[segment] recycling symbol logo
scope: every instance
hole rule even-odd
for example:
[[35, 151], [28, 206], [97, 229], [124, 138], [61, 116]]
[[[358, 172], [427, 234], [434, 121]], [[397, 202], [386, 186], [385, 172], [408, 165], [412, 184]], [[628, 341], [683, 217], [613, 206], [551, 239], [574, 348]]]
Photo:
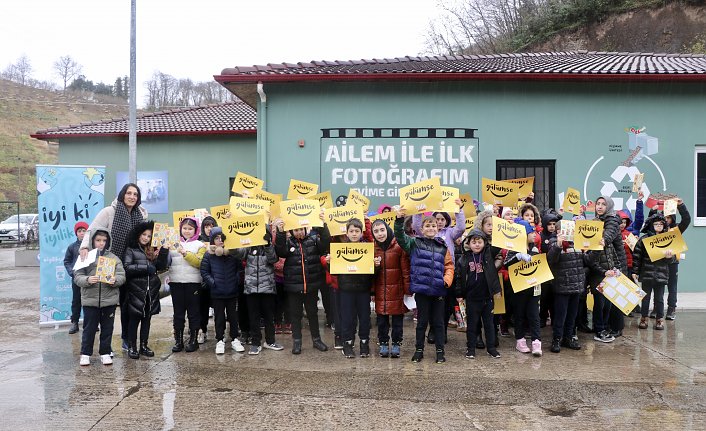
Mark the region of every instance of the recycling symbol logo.
[[[638, 192], [633, 192], [633, 183], [636, 176], [645, 172], [639, 169], [638, 164], [645, 166], [652, 164], [661, 177], [662, 190], [666, 192], [666, 181], [662, 170], [651, 157], [659, 153], [659, 139], [645, 133], [646, 127], [625, 129], [628, 135], [628, 147], [630, 151], [629, 156], [619, 165], [615, 168], [606, 180], [601, 180], [600, 194], [612, 198], [614, 202], [616, 211], [626, 208], [634, 212], [636, 205]], [[591, 171], [605, 158], [601, 156], [593, 163], [586, 176], [584, 183], [584, 196], [588, 197], [587, 188]], [[645, 198], [651, 195], [650, 189], [646, 180], [640, 185], [640, 190]], [[654, 181], [657, 177], [651, 175], [650, 179]], [[622, 196], [628, 195], [627, 200]], [[617, 192], [618, 196], [614, 196]]]

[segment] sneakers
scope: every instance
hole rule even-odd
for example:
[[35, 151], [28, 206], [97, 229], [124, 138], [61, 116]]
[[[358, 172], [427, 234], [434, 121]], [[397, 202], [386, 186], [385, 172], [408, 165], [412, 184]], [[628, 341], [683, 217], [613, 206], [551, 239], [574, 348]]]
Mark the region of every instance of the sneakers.
[[334, 341], [334, 349], [338, 350], [342, 350], [344, 346], [343, 347], [343, 342], [341, 338], [341, 336], [335, 336]]
[[365, 339], [367, 340], [360, 340], [360, 356], [361, 358], [365, 358], [369, 357], [370, 353], [369, 344], [369, 340]]
[[276, 351], [280, 351], [284, 349], [285, 348], [281, 345], [275, 342], [274, 342], [271, 344], [270, 344], [266, 342], [262, 344], [264, 348]]
[[654, 327], [655, 330], [664, 330], [664, 328], [663, 319], [657, 317]]
[[533, 356], [539, 357], [542, 356], [542, 348], [541, 340], [535, 340], [533, 341], [532, 342], [532, 347], [531, 351]]
[[493, 358], [496, 359], [500, 358], [501, 356], [497, 350], [490, 350], [489, 352], [488, 350], [488, 355]]
[[401, 354], [401, 347], [400, 343], [394, 343], [393, 341], [392, 346], [390, 352], [390, 357], [393, 358], [399, 358]]
[[[78, 322], [72, 322], [71, 326], [68, 332], [70, 334], [74, 334], [78, 332], [79, 330]], [[673, 320], [672, 318], [671, 320]]]
[[465, 358], [470, 359], [475, 359], [475, 349], [469, 348], [467, 348], [465, 356]]
[[353, 341], [351, 340], [352, 341], [347, 341], [343, 343], [343, 349], [342, 353], [345, 357], [350, 359], [355, 357], [355, 354], [353, 348]]
[[281, 324], [276, 324], [275, 327], [275, 334], [281, 334], [283, 333], [283, 329]]
[[622, 330], [612, 330], [608, 333], [615, 338], [621, 337], [623, 334], [622, 335]]
[[575, 336], [570, 339], [564, 338], [561, 341], [560, 346], [562, 347], [566, 347], [573, 350], [580, 350], [581, 346], [577, 337]]
[[292, 334], [292, 327], [291, 322], [290, 324], [286, 324], [284, 325], [283, 334]]
[[101, 363], [104, 365], [112, 365], [113, 363], [113, 361], [110, 355], [111, 354], [105, 354], [100, 356], [101, 360]]
[[245, 349], [242, 344], [238, 338], [234, 338], [231, 342], [232, 349], [239, 353], [243, 353], [245, 350]]
[[122, 341], [122, 350], [124, 351], [128, 351], [129, 349], [129, 345], [128, 340], [124, 339]]
[[522, 353], [530, 353], [530, 349], [528, 348], [526, 340], [524, 338], [517, 340], [516, 341], [516, 350]]
[[445, 363], [446, 361], [443, 349], [437, 349], [436, 352], [436, 361], [434, 361], [438, 364]]
[[559, 338], [553, 338], [550, 350], [553, 353], [560, 353], [561, 349], [561, 339]]
[[[674, 308], [669, 307], [667, 311], [667, 313], [665, 317], [666, 319], [672, 321], [676, 319], [676, 313]], [[71, 332], [72, 331], [68, 332], [71, 333]]]
[[292, 354], [296, 354], [295, 355], [301, 354], [302, 342], [302, 340], [300, 339], [294, 339], [293, 341]]
[[80, 360], [79, 362], [80, 366], [86, 366], [90, 365], [90, 356], [88, 355], [80, 355]]
[[379, 356], [385, 358], [389, 357], [390, 352], [390, 348], [389, 343], [381, 343], [379, 347]]
[[209, 318], [213, 318], [214, 316], [214, 309], [211, 307], [209, 307], [209, 311], [208, 312]]
[[648, 318], [646, 317], [641, 317], [639, 322], [638, 324], [638, 328], [641, 329], [646, 329], [648, 328], [648, 324], [647, 322]]
[[614, 341], [616, 339], [607, 331], [605, 330], [601, 332], [594, 335], [594, 340], [597, 341], [605, 343], [610, 343]]
[[215, 349], [215, 353], [218, 354], [224, 354], [225, 352], [225, 343], [223, 340], [219, 340], [216, 345]]
[[423, 358], [423, 350], [421, 349], [416, 349], [411, 359], [411, 361], [416, 363], [420, 362]]
[[197, 337], [197, 343], [200, 344], [204, 344], [206, 340], [206, 332], [202, 330], [199, 330]]
[[313, 347], [318, 350], [322, 352], [324, 352], [328, 350], [328, 346], [320, 339], [322, 338], [314, 338], [313, 341]]
[[261, 353], [262, 348], [261, 346], [253, 345], [251, 345], [249, 350], [248, 353], [250, 355], [259, 355], [260, 351]]

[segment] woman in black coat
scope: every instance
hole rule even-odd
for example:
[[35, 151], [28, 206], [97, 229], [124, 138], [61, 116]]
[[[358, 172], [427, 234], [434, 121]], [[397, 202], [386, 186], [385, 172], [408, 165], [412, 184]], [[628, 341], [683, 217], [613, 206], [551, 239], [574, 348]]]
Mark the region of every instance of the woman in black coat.
[[[149, 334], [151, 316], [160, 312], [159, 292], [161, 284], [157, 272], [167, 269], [169, 249], [164, 247], [153, 249], [151, 244], [154, 221], [139, 223], [131, 232], [128, 238], [129, 242], [125, 254], [124, 264], [127, 280], [126, 284], [127, 288], [126, 309], [130, 316], [128, 331], [128, 356], [133, 359], [138, 359], [140, 354], [150, 357], [154, 356], [154, 352], [147, 346]], [[137, 333], [138, 325], [140, 325], [140, 350], [137, 349]]]

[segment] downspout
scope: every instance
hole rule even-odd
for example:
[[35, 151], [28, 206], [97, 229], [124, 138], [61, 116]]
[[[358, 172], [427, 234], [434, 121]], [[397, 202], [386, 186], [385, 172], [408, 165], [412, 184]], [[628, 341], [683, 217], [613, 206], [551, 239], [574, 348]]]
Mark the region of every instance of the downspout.
[[267, 97], [265, 93], [263, 84], [261, 81], [257, 83], [257, 92], [260, 98], [260, 104], [257, 114], [258, 121], [257, 134], [257, 145], [258, 163], [257, 176], [267, 184], [267, 180], [266, 176], [267, 170], [267, 103]]

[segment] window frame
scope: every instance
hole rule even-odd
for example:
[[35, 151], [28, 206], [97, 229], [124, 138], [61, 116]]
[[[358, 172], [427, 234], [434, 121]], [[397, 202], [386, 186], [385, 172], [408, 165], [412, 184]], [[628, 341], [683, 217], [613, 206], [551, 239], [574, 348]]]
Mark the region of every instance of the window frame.
[[699, 212], [698, 191], [698, 171], [699, 163], [698, 159], [700, 154], [706, 155], [706, 145], [697, 145], [694, 150], [694, 204], [693, 225], [702, 227], [706, 226], [706, 216], [698, 216]]

